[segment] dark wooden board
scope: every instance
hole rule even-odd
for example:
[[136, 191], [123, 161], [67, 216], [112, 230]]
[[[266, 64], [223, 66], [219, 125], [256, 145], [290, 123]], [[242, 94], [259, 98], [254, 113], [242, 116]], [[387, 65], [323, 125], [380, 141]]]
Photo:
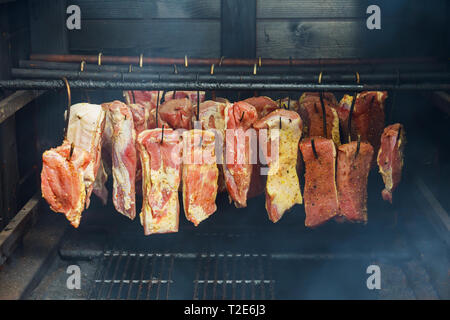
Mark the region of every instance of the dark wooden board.
[[396, 57], [436, 55], [440, 48], [440, 42], [435, 35], [438, 27], [431, 23], [425, 24], [408, 20], [396, 19], [384, 19], [382, 30], [367, 30], [365, 19], [337, 20], [320, 20], [314, 21], [297, 19], [299, 20], [258, 20], [257, 25], [257, 55], [266, 58], [286, 58], [290, 56], [294, 58], [345, 58], [398, 56]]
[[439, 12], [444, 8], [446, 0], [435, 0], [431, 1], [415, 0], [341, 0], [324, 0], [320, 1], [314, 0], [257, 0], [257, 9], [256, 16], [258, 19], [262, 18], [266, 19], [287, 18], [325, 18], [329, 19], [336, 18], [360, 18], [367, 17], [366, 10], [369, 5], [378, 5], [381, 10], [382, 18], [395, 17], [399, 18], [405, 15], [419, 14], [431, 9]]
[[153, 56], [182, 57], [186, 54], [189, 56], [216, 57], [220, 56], [220, 22], [209, 20], [162, 20], [148, 20], [144, 21], [124, 20], [110, 20], [106, 21], [98, 20], [90, 20], [84, 22], [81, 30], [73, 31], [69, 32], [70, 51], [96, 51], [113, 52], [113, 49], [125, 49], [129, 55], [143, 53], [148, 56]]
[[183, 18], [216, 19], [220, 19], [220, 0], [130, 0], [126, 1], [116, 0], [73, 0], [70, 4], [80, 5], [82, 19], [138, 19], [161, 18]]
[[256, 6], [256, 0], [223, 0], [222, 3], [222, 55], [226, 57], [239, 58], [252, 58], [255, 56], [256, 46], [255, 36], [256, 32], [255, 16]]

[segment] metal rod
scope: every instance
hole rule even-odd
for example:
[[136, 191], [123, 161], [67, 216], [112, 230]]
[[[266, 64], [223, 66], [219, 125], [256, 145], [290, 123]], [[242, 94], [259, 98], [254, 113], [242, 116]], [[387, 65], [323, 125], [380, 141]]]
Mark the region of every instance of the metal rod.
[[[317, 76], [313, 74], [287, 74], [283, 73], [271, 74], [259, 74], [255, 75], [245, 74], [212, 74], [189, 73], [179, 74], [156, 72], [132, 72], [88, 71], [54, 70], [42, 69], [31, 69], [11, 68], [11, 77], [25, 79], [59, 79], [63, 77], [73, 80], [105, 80], [128, 81], [222, 81], [250, 82], [252, 83], [263, 82], [314, 82]], [[402, 83], [422, 81], [439, 82], [450, 82], [450, 72], [416, 72], [402, 74]], [[371, 73], [359, 76], [362, 83], [385, 82], [396, 83], [398, 76], [395, 72], [388, 73], [384, 72], [379, 74]], [[354, 74], [350, 72], [345, 74], [324, 74], [322, 77], [322, 82], [331, 83], [351, 83], [354, 78]]]
[[[168, 90], [188, 90], [192, 91], [203, 90], [226, 90], [249, 91], [257, 90], [262, 91], [266, 90], [271, 91], [367, 91], [398, 90], [402, 91], [416, 90], [450, 90], [450, 83], [416, 83], [396, 85], [394, 84], [330, 84], [305, 83], [293, 83], [289, 82], [283, 83], [260, 83], [238, 82], [221, 82], [217, 81], [205, 82], [165, 82], [161, 81], [155, 82], [115, 81], [75, 80], [69, 80], [70, 87], [73, 89], [92, 89], [115, 90], [159, 90], [165, 88]], [[0, 88], [5, 89], [17, 90], [21, 89], [25, 90], [36, 89], [57, 89], [64, 88], [64, 83], [62, 80], [20, 79], [14, 80], [0, 80]]]
[[324, 138], [327, 138], [327, 121], [326, 110], [325, 105], [323, 99], [323, 91], [320, 91], [319, 96], [321, 104], [322, 111], [323, 125], [323, 130]]
[[[430, 56], [425, 58], [385, 58], [357, 59], [353, 58], [347, 59], [261, 59], [261, 65], [268, 66], [289, 66], [312, 65], [351, 65], [372, 64], [395, 63], [431, 63], [439, 60]], [[139, 65], [141, 58], [144, 65], [152, 64], [161, 65], [185, 64], [185, 58], [146, 57], [134, 56], [114, 56], [102, 55], [102, 63], [127, 64], [125, 65], [134, 64]], [[229, 58], [225, 59], [215, 58], [189, 58], [189, 65], [204, 65], [208, 66], [215, 64], [222, 66], [253, 66], [259, 63], [259, 59], [245, 59]], [[35, 60], [58, 62], [74, 62], [81, 63], [82, 60], [88, 63], [98, 63], [98, 55], [69, 55], [47, 54], [31, 54], [30, 59]]]

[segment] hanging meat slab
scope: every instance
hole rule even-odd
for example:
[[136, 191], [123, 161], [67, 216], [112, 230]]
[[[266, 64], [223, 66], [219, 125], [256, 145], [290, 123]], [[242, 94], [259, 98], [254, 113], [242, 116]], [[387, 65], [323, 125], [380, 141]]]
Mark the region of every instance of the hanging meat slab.
[[178, 132], [167, 128], [158, 128], [144, 131], [138, 136], [138, 146], [140, 150], [140, 154], [143, 172], [143, 201], [142, 210], [140, 214], [140, 219], [143, 226], [145, 235], [161, 233], [177, 232], [179, 223], [179, 205], [178, 190], [180, 185], [181, 175], [182, 138]]
[[[305, 222], [305, 226], [310, 227], [316, 227], [335, 217], [338, 213], [339, 207], [337, 189], [335, 179], [335, 174], [336, 150], [334, 142], [332, 140], [319, 137], [314, 138], [309, 138], [305, 139], [300, 142], [300, 148], [305, 165], [305, 177], [304, 200], [306, 217]], [[314, 145], [311, 141], [314, 140]]]
[[302, 121], [297, 112], [281, 109], [272, 112], [263, 118], [257, 121], [253, 126], [257, 129], [268, 128], [268, 142], [267, 153], [276, 152], [270, 148], [272, 140], [276, 141], [278, 148], [278, 154], [265, 155], [266, 159], [270, 159], [266, 187], [266, 208], [270, 220], [275, 223], [280, 220], [284, 213], [296, 204], [302, 204], [302, 198], [297, 171], [298, 145], [302, 132]]
[[[134, 90], [136, 91], [124, 91], [123, 93], [124, 99], [125, 97], [126, 104], [139, 104], [145, 107], [146, 109], [151, 110], [155, 108], [156, 108], [157, 103], [158, 99], [158, 91], [138, 91]], [[161, 101], [163, 97], [163, 91], [159, 91], [159, 99], [161, 103]]]
[[258, 115], [258, 119], [260, 119], [264, 117], [274, 110], [278, 109], [279, 106], [277, 102], [266, 96], [260, 96], [256, 97], [252, 97], [244, 100], [243, 101], [248, 103], [254, 106], [256, 109]]
[[84, 172], [91, 163], [91, 157], [87, 152], [75, 146], [66, 140], [61, 146], [45, 151], [42, 158], [43, 162], [43, 166], [41, 174], [41, 185], [42, 195], [54, 212], [64, 213], [66, 217], [75, 228], [79, 226], [82, 212], [85, 206], [86, 192], [84, 180]]
[[167, 123], [171, 128], [176, 129], [185, 129], [190, 130], [192, 127], [192, 123], [193, 109], [192, 104], [190, 100], [186, 98], [178, 99], [170, 100], [165, 102], [160, 106], [158, 111], [159, 115], [163, 121]]
[[87, 152], [91, 155], [91, 161], [85, 170], [83, 176], [86, 192], [86, 208], [88, 208], [90, 203], [90, 197], [92, 193], [98, 170], [100, 166], [101, 158], [102, 137], [105, 126], [105, 112], [102, 107], [99, 105], [84, 103], [81, 103], [70, 106], [70, 115], [67, 132], [67, 140], [71, 143], [73, 143], [75, 147], [80, 148]]
[[379, 171], [383, 179], [385, 186], [382, 192], [383, 200], [388, 201], [392, 204], [392, 194], [400, 182], [404, 160], [403, 162], [403, 151], [406, 141], [404, 128], [402, 124], [396, 123], [385, 128], [381, 137], [381, 145], [378, 153], [377, 162], [379, 167]]
[[325, 109], [326, 119], [326, 137], [324, 137], [324, 128], [322, 104], [320, 97], [320, 93], [304, 93], [299, 100], [299, 113], [303, 121], [304, 131], [304, 137], [322, 137], [332, 139], [336, 146], [340, 146], [339, 116], [335, 109], [337, 105], [336, 99], [332, 93], [323, 93], [323, 101]]
[[183, 191], [183, 204], [186, 218], [197, 226], [217, 210], [215, 202], [218, 188], [218, 170], [216, 162], [215, 149], [215, 136], [213, 132], [209, 131], [196, 129], [183, 132], [183, 141], [184, 145], [183, 154], [182, 179]]
[[354, 141], [350, 143], [344, 144], [338, 147], [337, 170], [337, 185], [339, 204], [339, 216], [348, 221], [367, 223], [367, 189], [368, 177], [374, 152], [372, 147], [369, 143], [361, 142], [358, 149], [358, 142]]
[[225, 140], [226, 144], [225, 151], [225, 158], [224, 175], [226, 184], [230, 199], [234, 201], [236, 207], [246, 207], [247, 203], [247, 195], [250, 185], [251, 177], [253, 168], [252, 159], [256, 159], [256, 150], [250, 150], [252, 143], [256, 144], [256, 133], [252, 137], [253, 130], [249, 131], [252, 125], [257, 119], [257, 113], [255, 107], [245, 102], [241, 101], [227, 106], [225, 110], [225, 115], [226, 135]]
[[131, 219], [134, 219], [136, 214], [135, 193], [135, 185], [136, 165], [137, 161], [136, 154], [136, 145], [135, 147], [136, 136], [133, 121], [133, 117], [129, 107], [120, 101], [114, 101], [108, 105], [109, 112], [108, 113], [112, 126], [113, 131], [112, 136], [112, 164], [113, 186], [113, 202], [117, 211]]
[[[367, 91], [357, 94], [351, 121], [352, 130], [351, 135], [351, 140], [355, 141], [360, 134], [361, 141], [370, 143], [374, 149], [375, 154], [377, 154], [380, 146], [380, 139], [383, 131], [385, 120], [384, 106], [387, 96], [387, 92], [383, 91]], [[350, 133], [348, 127], [349, 117], [353, 96], [351, 95], [344, 95], [337, 109], [344, 140], [348, 141]]]
[[[226, 187], [224, 175], [223, 170], [224, 158], [224, 154], [225, 124], [225, 109], [228, 103], [225, 103], [208, 100], [200, 104], [199, 120], [201, 124], [201, 128], [204, 130], [212, 130], [215, 134], [215, 139], [216, 147], [215, 152], [219, 170], [218, 185], [218, 192], [222, 192], [226, 191]], [[196, 115], [196, 111], [194, 108], [194, 112]], [[194, 114], [194, 121], [196, 120]]]

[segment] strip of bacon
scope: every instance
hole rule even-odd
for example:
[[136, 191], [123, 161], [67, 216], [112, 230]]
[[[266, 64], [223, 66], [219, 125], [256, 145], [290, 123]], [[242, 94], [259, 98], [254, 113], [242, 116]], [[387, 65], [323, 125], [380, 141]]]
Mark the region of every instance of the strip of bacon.
[[266, 188], [266, 208], [270, 220], [275, 223], [280, 220], [284, 213], [296, 204], [302, 204], [302, 197], [296, 169], [297, 165], [298, 145], [302, 131], [302, 121], [300, 117], [296, 112], [283, 109], [277, 109], [252, 125], [257, 129], [268, 129], [268, 150], [272, 139], [278, 141], [278, 155], [265, 155], [267, 159], [270, 159]]
[[48, 203], [54, 212], [64, 213], [66, 217], [75, 228], [79, 226], [82, 212], [85, 206], [86, 194], [84, 179], [84, 172], [91, 162], [91, 157], [87, 152], [75, 146], [72, 150], [72, 143], [65, 141], [61, 146], [45, 151], [42, 156], [43, 164], [41, 175], [41, 184], [42, 196]]
[[113, 202], [117, 211], [133, 220], [136, 214], [135, 201], [135, 185], [136, 163], [137, 162], [135, 141], [136, 137], [133, 122], [133, 117], [129, 107], [120, 101], [115, 101], [109, 104], [109, 115], [113, 130], [112, 141], [112, 163], [113, 185]]
[[178, 190], [180, 185], [181, 173], [182, 140], [178, 132], [171, 129], [164, 128], [164, 133], [161, 128], [143, 131], [138, 137], [138, 146], [140, 149], [140, 153], [143, 172], [143, 201], [142, 210], [140, 214], [140, 219], [143, 226], [145, 235], [160, 233], [177, 232], [179, 223], [179, 207]]
[[[224, 159], [223, 154], [225, 134], [225, 108], [228, 103], [223, 103], [209, 100], [200, 104], [200, 113], [199, 120], [202, 126], [202, 130], [213, 130], [215, 134], [216, 152], [215, 151], [219, 170], [218, 185], [218, 192], [222, 192], [226, 191], [226, 187], [224, 175], [223, 170]], [[194, 114], [197, 111], [194, 108]], [[194, 115], [194, 121], [196, 120]]]
[[[380, 146], [380, 138], [383, 131], [385, 119], [384, 108], [384, 104], [387, 97], [387, 92], [375, 91], [368, 91], [357, 94], [351, 121], [352, 127], [351, 139], [356, 140], [359, 134], [362, 142], [369, 142], [373, 147], [376, 155]], [[338, 107], [336, 107], [345, 141], [348, 141], [349, 135], [348, 127], [349, 115], [353, 97], [352, 95], [344, 95]]]
[[[337, 215], [339, 207], [337, 189], [335, 181], [335, 170], [336, 152], [335, 145], [332, 140], [318, 137], [305, 139], [300, 142], [300, 148], [305, 165], [305, 182], [304, 197], [306, 218], [305, 221], [305, 226], [310, 227], [315, 227], [320, 225], [331, 219]], [[317, 159], [314, 153], [311, 141], [313, 138]]]
[[86, 208], [88, 208], [90, 203], [90, 197], [93, 191], [94, 185], [101, 160], [102, 137], [105, 125], [105, 112], [101, 106], [87, 103], [80, 103], [71, 106], [67, 134], [67, 139], [70, 143], [74, 143], [75, 147], [83, 149], [91, 155], [91, 161], [83, 173], [83, 177], [85, 185], [86, 195], [86, 201], [85, 199]]
[[186, 218], [197, 226], [201, 222], [206, 219], [217, 210], [215, 202], [218, 189], [218, 170], [216, 162], [215, 149], [215, 136], [212, 131], [200, 130], [191, 130], [183, 132], [183, 140], [184, 144], [183, 157], [182, 179], [183, 185], [183, 203]]
[[190, 130], [192, 127], [192, 117], [193, 115], [192, 104], [189, 99], [185, 98], [181, 99], [170, 100], [165, 102], [159, 107], [159, 114], [162, 120], [166, 122], [171, 128], [176, 129], [185, 129]]
[[[303, 133], [305, 137], [324, 137], [323, 122], [323, 112], [319, 93], [304, 93], [299, 100], [299, 113], [303, 121], [304, 131]], [[339, 120], [338, 115], [335, 109], [337, 106], [336, 99], [332, 93], [323, 93], [323, 102], [325, 107], [326, 121], [326, 125], [327, 129], [325, 138], [331, 138], [338, 147], [340, 143]]]
[[372, 146], [367, 143], [361, 142], [358, 150], [358, 142], [352, 142], [338, 146], [337, 175], [337, 186], [339, 202], [339, 215], [345, 218], [346, 221], [367, 223], [367, 187], [368, 177], [374, 152]]
[[388, 201], [392, 204], [392, 194], [400, 182], [403, 165], [403, 151], [406, 141], [404, 128], [402, 124], [396, 123], [385, 128], [381, 137], [381, 146], [378, 153], [377, 162], [379, 167], [379, 171], [382, 176], [385, 187], [382, 193], [383, 200]]
[[225, 112], [226, 137], [225, 158], [224, 175], [226, 184], [230, 199], [234, 201], [236, 207], [246, 207], [247, 203], [247, 195], [250, 185], [252, 170], [250, 147], [252, 137], [249, 129], [253, 123], [257, 120], [257, 113], [255, 107], [245, 102], [241, 101], [227, 106]]

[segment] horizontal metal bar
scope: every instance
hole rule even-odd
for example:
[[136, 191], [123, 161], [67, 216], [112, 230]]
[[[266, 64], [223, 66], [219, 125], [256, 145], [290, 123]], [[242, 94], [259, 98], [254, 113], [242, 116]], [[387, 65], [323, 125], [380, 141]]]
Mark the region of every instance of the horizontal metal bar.
[[[216, 81], [225, 82], [243, 82], [256, 83], [260, 82], [303, 83], [313, 83], [318, 81], [318, 75], [310, 74], [289, 75], [291, 74], [253, 75], [222, 74], [218, 75], [189, 73], [183, 74], [155, 73], [102, 72], [88, 71], [50, 70], [44, 69], [23, 69], [13, 68], [10, 73], [14, 78], [31, 79], [60, 79], [64, 77], [74, 80], [101, 80], [124, 81], [157, 81], [178, 82], [189, 81], [212, 82]], [[365, 83], [382, 82], [399, 83], [423, 81], [436, 82], [449, 82], [450, 78], [450, 72], [428, 72], [400, 73], [392, 72], [394, 73], [366, 74], [360, 74], [360, 82]], [[322, 77], [322, 83], [352, 83], [356, 82], [356, 77], [354, 73], [346, 74], [324, 74]]]
[[[267, 66], [257, 67], [257, 74], [304, 74], [313, 73], [317, 75], [321, 72], [325, 74], [330, 73], [357, 72], [361, 73], [366, 72], [388, 71], [392, 72], [419, 71], [444, 71], [448, 70], [449, 63], [421, 63], [407, 64], [403, 63], [401, 64], [379, 64], [357, 65], [337, 65], [315, 66]], [[133, 73], [176, 73], [180, 74], [189, 73], [196, 73], [211, 74], [211, 66], [194, 66], [184, 67], [184, 65], [168, 66], [160, 65], [144, 66], [140, 67], [135, 65], [109, 65], [85, 64], [83, 71], [90, 71], [101, 72], [105, 71], [112, 72], [130, 72], [130, 68]], [[19, 67], [22, 68], [81, 71], [81, 63], [59, 62], [41, 61], [19, 60]], [[249, 75], [253, 74], [254, 66], [220, 66], [214, 65], [213, 74], [225, 74], [229, 73], [236, 74], [244, 74]]]
[[[393, 84], [364, 84], [360, 85], [352, 84], [326, 84], [304, 83], [259, 83], [237, 82], [169, 82], [144, 82], [122, 81], [105, 81], [83, 80], [69, 80], [70, 87], [74, 89], [92, 89], [115, 90], [215, 90], [262, 91], [266, 90], [277, 91], [363, 91], [396, 90], [405, 91], [412, 90], [416, 91], [421, 90], [450, 90], [450, 83], [439, 83], [403, 84], [399, 85]], [[66, 84], [61, 80], [27, 80], [20, 79], [16, 80], [0, 80], [0, 88], [17, 90], [20, 89], [57, 89], [64, 88]]]
[[111, 56], [101, 55], [100, 60], [98, 55], [69, 55], [47, 54], [32, 54], [30, 57], [31, 60], [35, 60], [59, 62], [76, 62], [99, 63], [99, 59], [101, 63], [130, 64], [138, 64], [141, 62], [145, 65], [153, 64], [158, 65], [188, 64], [189, 65], [212, 65], [212, 64], [228, 66], [252, 66], [256, 64], [263, 66], [269, 65], [274, 66], [285, 66], [316, 65], [320, 66], [329, 65], [355, 65], [372, 64], [395, 63], [428, 63], [437, 61], [435, 57], [421, 58], [396, 58], [346, 59], [274, 59], [258, 58], [252, 59], [224, 58], [192, 58], [188, 57], [182, 58], [148, 57], [143, 56], [142, 61], [140, 56]]

